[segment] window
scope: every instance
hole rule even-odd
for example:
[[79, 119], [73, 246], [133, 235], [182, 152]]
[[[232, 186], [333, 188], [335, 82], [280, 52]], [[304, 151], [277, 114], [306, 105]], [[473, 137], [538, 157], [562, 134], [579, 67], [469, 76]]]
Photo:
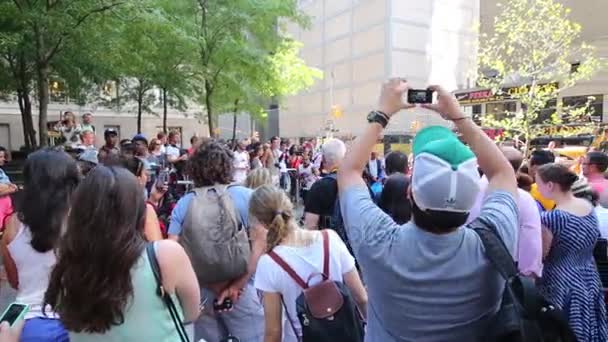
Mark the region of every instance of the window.
[[556, 109], [557, 100], [555, 99], [551, 99], [553, 100], [549, 100], [543, 109], [541, 109], [537, 118], [534, 123], [536, 123], [540, 124], [545, 123], [550, 120], [552, 115], [556, 112], [557, 108]]
[[570, 73], [572, 74], [577, 72], [580, 66], [580, 62], [576, 62], [571, 64], [571, 68]]
[[[586, 113], [591, 115], [591, 121], [602, 121], [603, 107], [603, 95], [587, 95], [585, 96], [580, 96], [564, 97], [562, 101], [564, 113], [567, 118], [567, 113], [572, 110], [583, 107], [589, 102], [589, 107]], [[570, 118], [573, 120], [579, 120], [582, 118]]]
[[[486, 108], [485, 115], [494, 115], [495, 119], [499, 120], [505, 118], [507, 113], [513, 113], [516, 111], [517, 105], [515, 101], [508, 101], [510, 102], [489, 103], [485, 104]], [[477, 109], [480, 111], [482, 108]]]
[[61, 103], [66, 103], [68, 100], [66, 87], [64, 82], [60, 80], [51, 80], [49, 83], [49, 92], [50, 102]]
[[118, 136], [118, 139], [121, 140], [121, 133], [120, 126], [118, 125], [104, 125], [104, 132], [105, 134], [105, 130], [109, 129], [113, 129], [117, 132]]
[[478, 123], [476, 124], [481, 124], [482, 104], [472, 105], [472, 110], [471, 114], [474, 122]]

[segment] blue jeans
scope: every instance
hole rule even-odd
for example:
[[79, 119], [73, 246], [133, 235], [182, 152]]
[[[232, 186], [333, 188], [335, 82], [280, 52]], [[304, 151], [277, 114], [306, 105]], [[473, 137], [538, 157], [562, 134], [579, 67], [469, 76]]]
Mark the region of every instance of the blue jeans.
[[20, 342], [69, 342], [69, 336], [67, 331], [58, 319], [45, 318], [39, 317], [41, 318], [33, 318], [26, 320], [25, 324], [20, 337]]
[[223, 327], [213, 311], [213, 302], [216, 296], [210, 291], [205, 289], [201, 289], [202, 298], [207, 298], [207, 305], [204, 312], [195, 323], [195, 341], [202, 339], [211, 342], [219, 341], [226, 336], [225, 328], [229, 329], [231, 334], [240, 339], [241, 342], [262, 342], [264, 339], [264, 312], [255, 288], [250, 281], [246, 286], [238, 301], [234, 304], [234, 310], [221, 314], [226, 327]]

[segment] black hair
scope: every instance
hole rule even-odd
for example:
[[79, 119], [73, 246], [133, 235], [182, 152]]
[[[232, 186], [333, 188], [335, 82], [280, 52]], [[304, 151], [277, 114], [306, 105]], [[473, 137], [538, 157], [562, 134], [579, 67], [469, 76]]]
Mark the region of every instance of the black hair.
[[395, 173], [388, 177], [384, 185], [378, 205], [381, 209], [391, 217], [398, 224], [403, 224], [409, 221], [411, 217], [411, 205], [407, 193], [410, 182], [408, 177], [404, 174], [400, 173]]
[[563, 192], [571, 191], [572, 186], [579, 178], [575, 173], [569, 170], [566, 166], [559, 164], [553, 163], [549, 163], [551, 164], [546, 164], [540, 167], [537, 171], [538, 176], [545, 182], [552, 182], [558, 184]]
[[141, 136], [137, 136], [135, 137], [130, 141], [133, 143], [133, 144], [138, 141], [144, 142], [145, 145], [148, 146], [148, 141], [145, 137]]
[[394, 151], [389, 153], [385, 158], [386, 170], [387, 175], [391, 176], [390, 175], [397, 172], [406, 173], [408, 166], [408, 157], [405, 153], [398, 151]]
[[103, 333], [115, 326], [123, 323], [134, 294], [133, 279], [133, 269], [138, 263], [145, 249], [146, 241], [143, 233], [145, 222], [146, 205], [136, 178], [123, 168], [109, 168], [102, 165], [95, 168], [77, 189], [74, 193], [74, 203], [68, 219], [67, 230], [59, 242], [57, 261], [49, 278], [49, 283], [44, 298], [44, 304], [48, 304], [61, 316], [61, 320], [66, 329], [76, 332]]
[[512, 167], [515, 172], [517, 173], [520, 169], [523, 163], [523, 157], [519, 158], [519, 157], [515, 159], [508, 159], [508, 160]]
[[213, 185], [217, 183], [222, 184], [230, 184], [232, 180], [233, 170], [233, 153], [229, 147], [215, 140], [210, 140], [202, 144], [189, 158], [187, 166], [187, 172], [193, 180], [197, 187]]
[[1, 146], [0, 147], [0, 152], [7, 152], [7, 149], [5, 147]]
[[547, 164], [556, 162], [555, 161], [555, 156], [551, 151], [545, 150], [536, 150], [531, 153], [529, 164], [531, 166], [541, 166]]
[[429, 210], [424, 211], [419, 208], [413, 199], [411, 202], [412, 206], [412, 216], [415, 224], [420, 228], [431, 233], [442, 234], [448, 233], [459, 227], [464, 225], [469, 217], [469, 213], [460, 213], [443, 211]]
[[58, 242], [70, 207], [70, 196], [80, 182], [80, 174], [76, 161], [65, 152], [49, 149], [43, 149], [29, 155], [23, 168], [24, 186], [23, 193], [16, 205], [16, 211], [21, 222], [28, 227], [32, 235], [31, 246], [40, 253], [44, 253], [54, 248]]
[[587, 155], [588, 161], [590, 165], [595, 165], [598, 171], [602, 173], [604, 173], [608, 167], [608, 155], [602, 152], [594, 151], [596, 152], [589, 152]]
[[281, 139], [277, 136], [274, 136], [270, 139], [271, 143], [276, 140], [280, 140]]
[[136, 157], [126, 156], [122, 156], [119, 160], [119, 165], [131, 172], [131, 173], [137, 177], [140, 177], [145, 170], [145, 166], [144, 162], [140, 159]]

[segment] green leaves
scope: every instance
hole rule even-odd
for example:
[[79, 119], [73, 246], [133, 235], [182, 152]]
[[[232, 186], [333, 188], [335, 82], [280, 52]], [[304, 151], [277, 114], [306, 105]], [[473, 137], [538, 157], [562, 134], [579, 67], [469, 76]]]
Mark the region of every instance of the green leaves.
[[[536, 133], [534, 124], [557, 124], [561, 122], [556, 114], [549, 119], [539, 119], [539, 113], [547, 107], [547, 103], [556, 99], [560, 91], [573, 85], [580, 81], [589, 79], [601, 67], [601, 62], [596, 56], [595, 48], [580, 41], [581, 25], [569, 19], [570, 10], [554, 0], [511, 0], [501, 7], [501, 12], [495, 19], [494, 33], [483, 37], [479, 54], [479, 70], [496, 70], [497, 77], [490, 78], [483, 75], [479, 75], [479, 85], [496, 90], [506, 86], [512, 86], [514, 82], [518, 85], [528, 85], [527, 91], [515, 94], [511, 97], [521, 102], [523, 109], [516, 113], [505, 113], [500, 115], [504, 118], [499, 120], [490, 116], [483, 118], [484, 124], [494, 127], [504, 127], [511, 131], [513, 135], [521, 136], [527, 139]], [[576, 71], [571, 72], [573, 62], [581, 63]], [[545, 86], [559, 81], [559, 88]], [[579, 112], [588, 118], [590, 114], [581, 108]]]

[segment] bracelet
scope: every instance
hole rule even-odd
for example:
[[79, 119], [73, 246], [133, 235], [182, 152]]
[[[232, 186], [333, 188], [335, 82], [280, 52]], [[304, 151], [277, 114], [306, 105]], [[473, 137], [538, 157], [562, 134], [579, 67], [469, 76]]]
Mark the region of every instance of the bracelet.
[[465, 119], [469, 119], [472, 117], [468, 116], [466, 116], [462, 117], [453, 119], [449, 119], [449, 120], [454, 122], [458, 121], [467, 120]]

